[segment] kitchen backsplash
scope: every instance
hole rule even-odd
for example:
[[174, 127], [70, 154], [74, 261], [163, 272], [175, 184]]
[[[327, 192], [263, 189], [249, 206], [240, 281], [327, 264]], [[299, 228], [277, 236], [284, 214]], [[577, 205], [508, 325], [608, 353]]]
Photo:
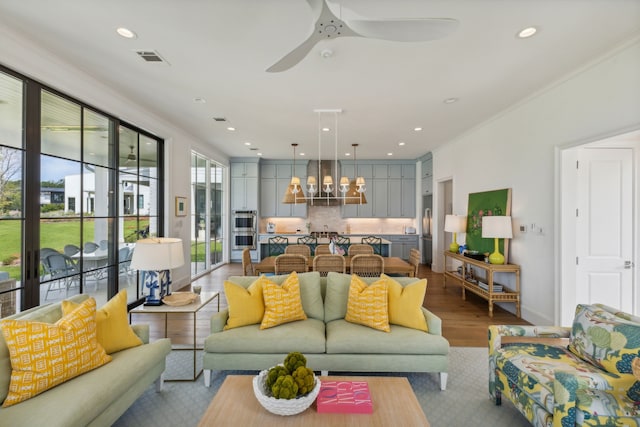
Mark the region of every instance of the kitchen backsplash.
[[261, 218], [259, 222], [259, 233], [266, 233], [267, 222], [273, 222], [276, 226], [276, 233], [296, 233], [298, 229], [300, 234], [307, 234], [306, 224], [311, 223], [311, 231], [325, 231], [325, 224], [328, 231], [335, 231], [341, 234], [403, 234], [405, 227], [416, 227], [416, 223], [415, 219], [386, 218], [341, 218], [340, 206], [325, 207], [320, 207], [308, 206], [308, 216], [306, 219], [298, 218]]

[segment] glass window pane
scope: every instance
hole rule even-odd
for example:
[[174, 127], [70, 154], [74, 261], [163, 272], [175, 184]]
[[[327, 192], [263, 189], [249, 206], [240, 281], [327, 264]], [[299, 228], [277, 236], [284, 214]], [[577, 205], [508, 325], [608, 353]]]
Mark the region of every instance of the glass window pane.
[[40, 299], [41, 303], [59, 301], [80, 291], [80, 271], [78, 263], [81, 255], [78, 251], [80, 247], [81, 220], [76, 218], [62, 219], [43, 218], [40, 222], [40, 262], [41, 266], [40, 283]]
[[23, 144], [23, 82], [15, 78], [4, 73], [0, 72], [0, 144], [18, 148], [22, 148]]
[[16, 220], [0, 220], [0, 241], [3, 242], [0, 248], [0, 319], [14, 314], [20, 311], [20, 301], [22, 297], [22, 262], [21, 258], [22, 250], [22, 230], [23, 222], [21, 218]]
[[0, 146], [0, 217], [6, 217], [10, 218], [21, 217], [23, 209], [22, 206], [23, 202], [22, 195], [22, 161], [23, 151], [5, 146]]
[[41, 171], [40, 208], [42, 217], [79, 216], [82, 208], [81, 179], [81, 163], [75, 161], [42, 155], [41, 158]]
[[119, 160], [118, 165], [121, 171], [125, 171], [137, 173], [138, 159], [138, 133], [126, 127], [120, 127], [119, 138]]
[[110, 129], [112, 128], [110, 120], [106, 117], [90, 110], [86, 109], [84, 111], [83, 137], [84, 155], [84, 161], [90, 163], [103, 166], [109, 166], [109, 156], [112, 151], [113, 139]]
[[74, 197], [80, 197], [82, 201], [82, 207], [85, 215], [100, 217], [107, 217], [109, 214], [109, 169], [85, 164], [82, 176], [82, 194], [73, 194]]
[[140, 169], [140, 174], [145, 176], [157, 178], [158, 174], [157, 163], [158, 165], [158, 143], [156, 140], [140, 134], [140, 147], [139, 151], [140, 155], [140, 159], [139, 163]]
[[42, 90], [41, 99], [42, 104], [41, 109], [41, 151], [45, 154], [49, 154], [81, 161], [81, 107], [78, 105], [51, 93]]

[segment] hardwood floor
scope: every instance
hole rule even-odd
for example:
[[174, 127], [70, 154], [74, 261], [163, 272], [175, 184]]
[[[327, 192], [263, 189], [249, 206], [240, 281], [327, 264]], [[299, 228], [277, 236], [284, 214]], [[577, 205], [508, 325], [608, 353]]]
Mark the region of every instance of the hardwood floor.
[[[489, 318], [487, 301], [467, 292], [467, 300], [462, 300], [460, 286], [449, 283], [444, 289], [442, 273], [433, 273], [428, 267], [421, 265], [418, 274], [419, 278], [427, 278], [428, 282], [427, 291], [423, 305], [443, 320], [443, 334], [453, 346], [487, 347], [487, 327], [492, 324], [529, 324], [499, 306], [494, 306], [494, 318]], [[241, 264], [234, 263], [225, 265], [194, 281], [193, 284], [201, 285], [204, 291], [220, 291], [220, 309], [228, 307], [222, 291], [224, 280], [230, 276], [243, 274]], [[168, 335], [175, 345], [186, 345], [192, 342], [192, 315], [171, 315], [168, 322]], [[197, 315], [197, 341], [200, 346], [210, 331], [209, 319], [217, 309], [217, 302], [213, 301], [202, 309]], [[132, 315], [132, 323], [149, 323], [151, 327], [151, 338], [156, 339], [164, 335], [164, 317], [146, 314], [144, 315]], [[188, 286], [180, 290], [189, 290]]]

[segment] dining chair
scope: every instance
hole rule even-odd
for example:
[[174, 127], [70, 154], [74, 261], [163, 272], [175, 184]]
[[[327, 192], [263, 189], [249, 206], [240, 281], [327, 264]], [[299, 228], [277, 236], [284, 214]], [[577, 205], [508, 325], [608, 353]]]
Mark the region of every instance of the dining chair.
[[411, 248], [410, 251], [409, 259], [409, 263], [413, 266], [414, 266], [414, 277], [418, 277], [418, 273], [419, 267], [421, 260], [421, 255], [419, 250], [415, 248]]
[[353, 244], [349, 246], [348, 251], [348, 255], [369, 254], [374, 254], [374, 249], [371, 245], [365, 244]]
[[345, 236], [337, 235], [334, 239], [334, 244], [339, 247], [346, 253], [348, 252], [348, 248], [350, 245], [350, 238]]
[[308, 235], [306, 236], [305, 236], [297, 238], [297, 243], [299, 244], [312, 245], [317, 245], [317, 238], [309, 235]]
[[294, 271], [298, 273], [303, 273], [307, 271], [307, 259], [304, 255], [296, 254], [280, 254], [275, 259], [275, 274], [286, 274], [290, 273]]
[[370, 245], [372, 246], [374, 250], [374, 254], [382, 255], [382, 238], [377, 236], [366, 236], [361, 239], [361, 243]]
[[65, 255], [72, 257], [72, 256], [77, 254], [82, 251], [81, 250], [79, 246], [72, 244], [69, 244], [65, 245], [63, 250]]
[[79, 282], [79, 274], [80, 272], [75, 262], [67, 255], [60, 253], [50, 253], [43, 261], [43, 265], [49, 274], [51, 281], [48, 286], [45, 296], [46, 301], [51, 291], [64, 291], [66, 296], [68, 289], [72, 286], [74, 282]]
[[315, 255], [331, 254], [329, 245], [327, 244], [319, 244], [321, 245], [317, 245], [315, 251]]
[[268, 242], [268, 255], [273, 256], [283, 254], [285, 253], [285, 249], [288, 244], [288, 239], [282, 236], [272, 236], [274, 237], [269, 237]]
[[84, 252], [87, 253], [92, 253], [96, 251], [100, 246], [97, 243], [89, 241], [90, 242], [85, 242], [84, 247]]
[[360, 255], [355, 255], [351, 258], [350, 269], [350, 273], [363, 277], [379, 277], [384, 271], [384, 260], [381, 255], [371, 254], [358, 254]]
[[254, 268], [252, 262], [250, 250], [249, 248], [244, 248], [242, 252], [242, 259], [243, 275], [246, 276], [255, 276], [255, 273]]
[[303, 255], [307, 257], [311, 257], [311, 252], [310, 247], [305, 244], [294, 244], [292, 245], [287, 245], [285, 248], [285, 254], [298, 254]]
[[321, 277], [327, 276], [328, 272], [346, 273], [346, 264], [345, 257], [341, 255], [333, 254], [321, 254], [317, 255], [313, 258], [313, 266], [312, 270], [319, 272]]

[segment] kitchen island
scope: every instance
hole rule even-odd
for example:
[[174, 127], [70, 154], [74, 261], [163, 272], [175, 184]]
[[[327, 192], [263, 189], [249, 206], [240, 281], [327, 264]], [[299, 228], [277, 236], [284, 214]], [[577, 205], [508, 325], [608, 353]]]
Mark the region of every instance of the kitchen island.
[[[275, 233], [273, 234], [260, 234], [258, 240], [260, 259], [263, 259], [269, 255], [268, 250], [269, 237], [280, 236], [288, 240], [288, 244], [298, 244], [297, 239], [308, 235], [304, 234], [283, 234]], [[384, 258], [390, 256], [392, 242], [384, 237], [382, 236], [381, 249], [381, 254]], [[368, 234], [347, 234], [341, 236], [350, 238], [350, 244], [360, 244], [363, 237], [371, 236]], [[330, 239], [325, 237], [317, 238], [317, 243], [318, 245], [330, 243]], [[315, 245], [310, 245], [313, 254], [315, 250]]]

